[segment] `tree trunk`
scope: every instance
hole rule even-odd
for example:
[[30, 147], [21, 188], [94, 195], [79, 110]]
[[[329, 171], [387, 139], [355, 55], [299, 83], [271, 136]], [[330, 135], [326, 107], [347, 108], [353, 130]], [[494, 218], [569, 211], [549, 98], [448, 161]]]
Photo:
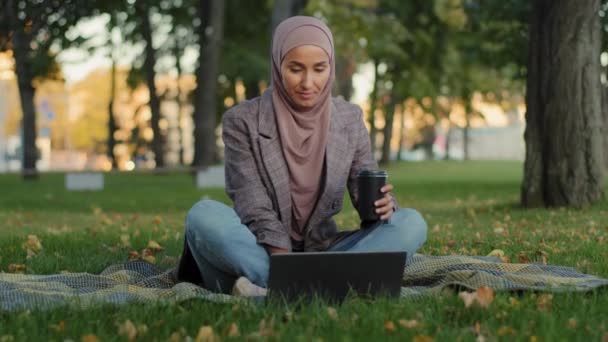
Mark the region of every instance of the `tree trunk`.
[[542, 206], [567, 206], [580, 207], [601, 199], [603, 186], [602, 171], [601, 101], [600, 64], [601, 26], [598, 14], [600, 0], [579, 1], [575, 0], [537, 0], [534, 4], [533, 14], [531, 18], [526, 103], [527, 108], [525, 137], [526, 153], [521, 198], [522, 205], [527, 207]]
[[604, 138], [603, 152], [604, 160], [604, 169], [608, 172], [608, 87], [604, 86], [602, 88], [602, 104], [603, 124], [603, 128], [602, 135]]
[[470, 93], [466, 93], [463, 97], [464, 104], [465, 110], [465, 125], [463, 131], [463, 160], [470, 160], [469, 150], [470, 122], [470, 117], [472, 113], [471, 97]]
[[[114, 135], [117, 129], [115, 118], [114, 109], [115, 94], [116, 82], [116, 61], [114, 57], [113, 52], [110, 52], [111, 57], [112, 61], [111, 72], [110, 98], [108, 106], [108, 125], [107, 148], [107, 155], [111, 162], [112, 169], [117, 169], [117, 163], [114, 150], [115, 150], [116, 142]], [[114, 48], [112, 45], [111, 47], [112, 51]]]
[[370, 126], [370, 138], [372, 155], [375, 159], [376, 143], [376, 137], [375, 116], [375, 112], [377, 107], [378, 85], [378, 80], [379, 76], [378, 69], [379, 61], [375, 59], [373, 63], [374, 65], [374, 79], [371, 93], [370, 94], [370, 111], [368, 119], [368, 122]]
[[450, 136], [452, 129], [452, 125], [450, 121], [449, 124], [447, 131], [445, 135], [445, 143], [444, 147], [445, 151], [444, 160], [450, 160]]
[[[195, 102], [195, 154], [193, 162], [193, 166], [202, 167], [212, 165], [216, 157], [216, 133], [215, 135], [217, 103], [216, 97], [220, 55], [223, 36], [224, 14], [224, 0], [209, 0], [209, 25], [201, 25], [199, 36], [201, 37], [200, 52], [200, 63], [197, 74], [197, 94]], [[204, 6], [207, 1], [201, 0], [201, 6]], [[206, 31], [210, 34], [205, 36]]]
[[387, 166], [390, 162], [391, 142], [392, 138], [393, 125], [394, 119], [394, 114], [396, 105], [396, 101], [392, 96], [390, 102], [386, 107], [385, 114], [385, 125], [383, 129], [383, 140], [382, 151], [380, 163]]
[[308, 0], [274, 0], [272, 14], [271, 22], [272, 26], [271, 28], [273, 32], [279, 23], [285, 19], [298, 14], [306, 7]]
[[[244, 86], [245, 84], [245, 95], [246, 99], [251, 99], [256, 97], [260, 95], [259, 87], [258, 84], [258, 80], [246, 80]], [[236, 102], [236, 98], [235, 96], [235, 100]]]
[[155, 79], [155, 72], [154, 68], [156, 63], [155, 52], [152, 42], [152, 30], [149, 18], [149, 14], [147, 6], [145, 2], [137, 1], [141, 19], [143, 37], [146, 42], [144, 68], [146, 76], [146, 80], [149, 91], [149, 104], [151, 112], [151, 124], [153, 132], [153, 137], [152, 148], [155, 155], [155, 167], [160, 168], [164, 167], [164, 157], [163, 138], [159, 127], [160, 113], [160, 102], [156, 92]]
[[[20, 101], [23, 114], [22, 125], [22, 148], [23, 152], [22, 163], [22, 177], [25, 179], [34, 179], [38, 178], [38, 173], [36, 165], [38, 157], [38, 151], [36, 143], [37, 137], [36, 114], [34, 103], [34, 88], [32, 84], [33, 79], [29, 57], [30, 51], [31, 36], [24, 31], [24, 25], [18, 20], [16, 15], [11, 15], [12, 20], [11, 24], [13, 31], [12, 41], [16, 73], [20, 97]], [[7, 11], [11, 13], [16, 13], [16, 9], [13, 1], [7, 1]]]
[[400, 126], [399, 129], [400, 133], [399, 134], [399, 141], [396, 160], [401, 162], [402, 158], [401, 155], [403, 150], [403, 146], [405, 137], [405, 121], [406, 109], [405, 104], [401, 106]]

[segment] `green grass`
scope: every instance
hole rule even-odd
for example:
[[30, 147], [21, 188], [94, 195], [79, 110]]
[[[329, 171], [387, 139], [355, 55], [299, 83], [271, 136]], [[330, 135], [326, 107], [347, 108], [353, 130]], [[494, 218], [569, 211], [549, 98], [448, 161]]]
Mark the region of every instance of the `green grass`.
[[[128, 339], [119, 333], [119, 327], [129, 320], [139, 327], [140, 340], [166, 340], [172, 335], [181, 339], [196, 336], [201, 326], [210, 325], [222, 339], [226, 339], [229, 326], [235, 322], [242, 338], [278, 340], [410, 340], [428, 335], [438, 340], [476, 340], [478, 331], [488, 340], [564, 340], [599, 341], [608, 338], [608, 297], [605, 289], [585, 294], [554, 294], [549, 307], [539, 307], [539, 294], [499, 293], [488, 309], [466, 308], [456, 295], [451, 294], [415, 301], [379, 301], [371, 303], [362, 299], [353, 299], [336, 308], [337, 315], [330, 315], [324, 303], [315, 303], [298, 309], [273, 306], [254, 308], [215, 304], [197, 300], [166, 306], [136, 304], [121, 306], [105, 306], [84, 310], [61, 308], [48, 311], [27, 311], [15, 313], [0, 313], [0, 340], [80, 340], [83, 335], [94, 334], [102, 340]], [[181, 248], [184, 216], [191, 205], [204, 196], [229, 203], [223, 189], [197, 190], [190, 175], [111, 174], [106, 177], [106, 186], [103, 192], [72, 193], [64, 189], [63, 174], [46, 174], [37, 182], [24, 183], [15, 175], [0, 175], [0, 271], [8, 271], [8, 264], [26, 264], [26, 273], [49, 274], [66, 271], [98, 273], [112, 263], [127, 261], [130, 250], [142, 250], [151, 239], [157, 241], [166, 249], [156, 255], [156, 264], [166, 269], [174, 264]], [[608, 200], [583, 209], [544, 209], [524, 210], [517, 206], [523, 165], [511, 162], [430, 162], [426, 163], [402, 163], [389, 168], [389, 178], [401, 206], [417, 208], [427, 220], [429, 227], [428, 241], [420, 252], [435, 255], [459, 254], [484, 255], [499, 248], [513, 261], [541, 261], [544, 255], [549, 263], [576, 267], [581, 271], [608, 277]], [[28, 260], [22, 246], [29, 233], [40, 237], [44, 250]], [[344, 211], [336, 218], [341, 227], [352, 228], [357, 225], [357, 215], [346, 199]], [[401, 326], [398, 320], [416, 320], [419, 324], [412, 329]], [[123, 247], [121, 235], [129, 235], [130, 247]], [[385, 329], [386, 321], [393, 321], [395, 329]]]

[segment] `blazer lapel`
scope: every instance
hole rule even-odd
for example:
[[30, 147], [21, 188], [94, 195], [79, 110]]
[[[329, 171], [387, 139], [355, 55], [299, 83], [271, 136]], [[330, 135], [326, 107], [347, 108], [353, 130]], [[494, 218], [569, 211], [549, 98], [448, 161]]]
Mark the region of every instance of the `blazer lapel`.
[[276, 125], [272, 104], [271, 91], [266, 91], [262, 96], [260, 100], [260, 106], [258, 120], [259, 144], [263, 162], [269, 178], [273, 186], [276, 195], [275, 199], [281, 215], [281, 220], [286, 227], [290, 227], [291, 221], [291, 200], [288, 169], [285, 161]]

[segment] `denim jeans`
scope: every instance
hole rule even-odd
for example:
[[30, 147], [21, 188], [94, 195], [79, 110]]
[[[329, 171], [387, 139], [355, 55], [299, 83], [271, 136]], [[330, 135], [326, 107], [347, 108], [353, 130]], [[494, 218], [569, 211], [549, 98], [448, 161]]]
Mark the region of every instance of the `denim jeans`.
[[[260, 287], [267, 287], [269, 272], [269, 256], [264, 248], [256, 242], [256, 237], [240, 220], [234, 209], [220, 202], [212, 200], [201, 200], [192, 207], [187, 216], [185, 238], [203, 278], [203, 284], [206, 288], [226, 293], [230, 291], [236, 279], [240, 276], [244, 276]], [[406, 251], [410, 257], [419, 249], [426, 240], [427, 226], [421, 215], [414, 209], [398, 209], [389, 220], [373, 228], [355, 230], [331, 246], [328, 251], [366, 252], [371, 251]]]

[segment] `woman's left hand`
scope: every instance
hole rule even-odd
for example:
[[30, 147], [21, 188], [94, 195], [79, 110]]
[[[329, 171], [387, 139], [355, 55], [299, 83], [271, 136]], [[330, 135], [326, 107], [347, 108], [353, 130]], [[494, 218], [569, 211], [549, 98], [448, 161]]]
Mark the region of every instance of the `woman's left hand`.
[[393, 197], [391, 193], [393, 189], [393, 185], [389, 184], [385, 184], [380, 190], [384, 195], [384, 197], [374, 202], [376, 208], [375, 210], [377, 214], [381, 215], [380, 218], [382, 220], [388, 220], [392, 215], [394, 211], [394, 204], [392, 199]]

